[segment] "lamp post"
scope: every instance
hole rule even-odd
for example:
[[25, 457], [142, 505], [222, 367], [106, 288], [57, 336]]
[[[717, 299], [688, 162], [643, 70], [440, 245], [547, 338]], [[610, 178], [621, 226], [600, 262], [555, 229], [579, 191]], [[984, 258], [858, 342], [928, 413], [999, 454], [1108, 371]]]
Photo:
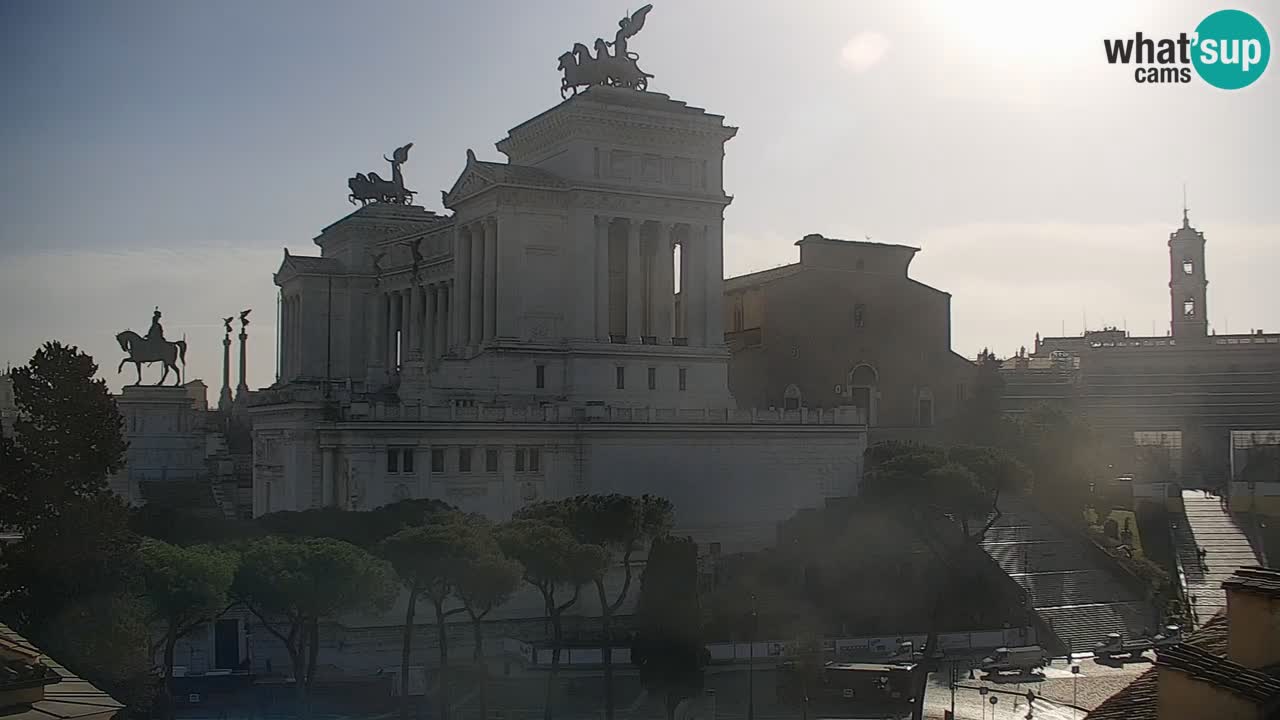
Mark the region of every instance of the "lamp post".
[[750, 597], [751, 601], [751, 618], [749, 638], [748, 694], [747, 720], [754, 720], [754, 701], [753, 680], [754, 658], [754, 643], [757, 632], [758, 620], [756, 601], [756, 596], [753, 592]]

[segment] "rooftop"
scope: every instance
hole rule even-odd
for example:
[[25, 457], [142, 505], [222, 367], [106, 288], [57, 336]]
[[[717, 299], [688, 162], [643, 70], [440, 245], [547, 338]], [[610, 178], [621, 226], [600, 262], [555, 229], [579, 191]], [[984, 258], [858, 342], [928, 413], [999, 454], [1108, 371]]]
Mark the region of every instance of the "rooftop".
[[1180, 643], [1157, 650], [1157, 666], [1168, 667], [1185, 673], [1196, 679], [1229, 691], [1236, 695], [1258, 703], [1267, 702], [1280, 695], [1280, 680], [1263, 672], [1245, 667], [1207, 650], [1190, 645]]
[[73, 674], [60, 664], [45, 656], [26, 639], [4, 624], [0, 622], [0, 650], [9, 650], [11, 655], [19, 655], [29, 658], [38, 657], [45, 670], [57, 674], [58, 680], [53, 684], [45, 685], [43, 698], [27, 704], [6, 708], [0, 708], [0, 715], [6, 720], [110, 720], [123, 710], [124, 706], [96, 687]]
[[1229, 578], [1222, 583], [1224, 589], [1250, 592], [1275, 598], [1280, 596], [1280, 570], [1258, 567], [1246, 567], [1239, 569]]

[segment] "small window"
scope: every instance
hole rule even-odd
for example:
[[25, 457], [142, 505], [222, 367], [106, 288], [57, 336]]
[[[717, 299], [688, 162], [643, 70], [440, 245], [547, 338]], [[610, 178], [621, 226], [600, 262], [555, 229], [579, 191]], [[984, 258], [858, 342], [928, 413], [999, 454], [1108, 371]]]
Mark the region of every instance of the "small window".
[[721, 542], [711, 542], [709, 548], [709, 552], [712, 557], [719, 557], [721, 554]]
[[744, 326], [744, 311], [742, 306], [739, 304], [734, 306], [732, 320], [732, 331], [741, 331]]
[[536, 389], [545, 389], [545, 372], [546, 366], [541, 364], [536, 366]]
[[1182, 267], [1184, 274], [1189, 276], [1194, 274], [1194, 264], [1193, 259], [1187, 258], [1182, 261]]
[[459, 448], [459, 458], [458, 462], [459, 468], [459, 472], [470, 473], [472, 468], [472, 452], [473, 448], [469, 447]]
[[386, 452], [386, 471], [389, 473], [399, 473], [399, 448], [388, 448]]
[[401, 462], [402, 468], [402, 472], [407, 473], [412, 473], [414, 470], [414, 454], [415, 450], [412, 448], [404, 448], [402, 451]]
[[1195, 303], [1195, 299], [1190, 297], [1184, 301], [1183, 307], [1184, 317], [1187, 318], [1194, 318], [1196, 314]]
[[861, 304], [857, 304], [854, 308], [854, 328], [865, 328], [865, 305]]
[[485, 471], [489, 473], [498, 472], [499, 466], [499, 449], [489, 448], [485, 452]]
[[678, 387], [679, 391], [685, 391], [687, 388], [687, 370], [681, 367], [678, 371]]
[[656, 368], [650, 367], [648, 370], [648, 390], [656, 390]]
[[530, 472], [540, 472], [540, 452], [539, 448], [529, 448], [529, 461], [528, 468]]
[[625, 389], [625, 368], [619, 365], [616, 369], [616, 389], [620, 390]]
[[441, 473], [445, 472], [445, 453], [443, 449], [439, 448], [433, 448], [431, 451], [431, 471], [434, 473]]
[[929, 398], [921, 398], [919, 401], [919, 424], [923, 427], [931, 427], [933, 424], [933, 401]]
[[526, 450], [523, 448], [517, 448], [514, 457], [514, 470], [517, 472], [521, 472], [525, 471], [526, 461]]

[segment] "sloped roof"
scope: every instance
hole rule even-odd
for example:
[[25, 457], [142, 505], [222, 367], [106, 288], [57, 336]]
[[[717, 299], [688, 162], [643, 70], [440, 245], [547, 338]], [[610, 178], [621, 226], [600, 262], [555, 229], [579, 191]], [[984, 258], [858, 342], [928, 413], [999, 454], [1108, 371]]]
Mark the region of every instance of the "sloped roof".
[[1271, 597], [1280, 597], [1280, 570], [1258, 567], [1238, 568], [1231, 577], [1223, 581], [1222, 585], [1224, 589], [1242, 591], [1265, 595]]
[[[4, 712], [4, 720], [110, 720], [124, 709], [123, 705], [98, 688], [73, 674], [53, 659], [44, 656], [43, 664], [59, 676], [59, 682], [45, 686], [44, 699], [31, 704], [27, 709], [16, 712]], [[0, 623], [0, 642], [24, 650], [28, 653], [40, 654], [40, 650], [5, 624]]]
[[[1086, 720], [1157, 720], [1157, 696], [1158, 690], [1157, 669], [1154, 667], [1145, 671], [1132, 682], [1105, 700], [1087, 715]], [[1227, 619], [1225, 614], [1219, 613], [1213, 617], [1200, 629], [1189, 635], [1183, 643], [1216, 656], [1225, 656], [1227, 652]]]
[[1169, 667], [1189, 675], [1194, 679], [1211, 684], [1256, 703], [1264, 703], [1280, 695], [1280, 681], [1260, 671], [1248, 668], [1202, 648], [1180, 643], [1157, 651], [1157, 665]]
[[546, 170], [536, 167], [501, 163], [486, 161], [477, 161], [475, 164], [489, 173], [494, 182], [501, 184], [509, 184], [540, 187], [561, 188], [567, 187], [567, 183], [560, 177]]
[[770, 282], [795, 274], [801, 270], [801, 266], [799, 262], [724, 279], [724, 291], [732, 291], [760, 285]]

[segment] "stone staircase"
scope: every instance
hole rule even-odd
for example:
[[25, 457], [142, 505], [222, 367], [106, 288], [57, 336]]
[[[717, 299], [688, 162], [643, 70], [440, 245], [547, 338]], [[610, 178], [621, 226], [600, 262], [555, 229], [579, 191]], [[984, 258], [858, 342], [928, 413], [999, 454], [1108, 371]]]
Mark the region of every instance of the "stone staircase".
[[1027, 592], [1032, 607], [1038, 616], [1071, 651], [1083, 652], [1112, 631], [1134, 636], [1152, 628], [1153, 617], [1149, 604], [1131, 588], [1116, 577], [1114, 572], [1082, 538], [1071, 536], [1057, 528], [1020, 497], [1001, 501], [1002, 518], [988, 533], [983, 546], [990, 557]]
[[[1247, 535], [1217, 497], [1210, 496], [1199, 490], [1184, 490], [1182, 494], [1185, 518], [1179, 518], [1173, 530], [1178, 562], [1185, 579], [1188, 599], [1192, 603], [1197, 625], [1201, 625], [1218, 612], [1226, 609], [1226, 596], [1220, 584], [1241, 567], [1260, 564]], [[1206, 551], [1202, 565], [1198, 552], [1201, 547]]]

